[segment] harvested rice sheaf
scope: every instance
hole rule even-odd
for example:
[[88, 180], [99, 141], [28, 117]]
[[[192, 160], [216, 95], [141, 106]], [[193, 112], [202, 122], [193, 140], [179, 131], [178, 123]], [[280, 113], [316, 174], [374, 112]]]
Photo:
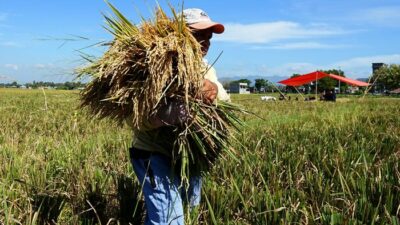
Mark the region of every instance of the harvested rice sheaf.
[[105, 16], [107, 23], [106, 29], [114, 35], [114, 39], [109, 45], [109, 49], [98, 60], [91, 60], [89, 65], [78, 70], [78, 76], [91, 76], [91, 81], [81, 93], [81, 106], [100, 118], [112, 118], [122, 123], [128, 121], [134, 130], [140, 130], [145, 122], [156, 113], [163, 104], [167, 104], [172, 99], [183, 102], [192, 119], [183, 125], [177, 126], [172, 135], [176, 140], [171, 153], [173, 164], [179, 171], [183, 180], [187, 179], [191, 174], [196, 174], [209, 169], [223, 151], [233, 156], [234, 152], [229, 142], [233, 126], [236, 129], [242, 123], [234, 113], [245, 111], [232, 103], [218, 102], [218, 104], [208, 104], [203, 102], [201, 92], [203, 77], [207, 69], [202, 60], [201, 46], [192, 35], [183, 18], [177, 15], [175, 10], [171, 8], [174, 19], [169, 18], [161, 8], [157, 8], [154, 20], [142, 20], [140, 25], [133, 24], [122, 15], [116, 8], [109, 4], [116, 18]]

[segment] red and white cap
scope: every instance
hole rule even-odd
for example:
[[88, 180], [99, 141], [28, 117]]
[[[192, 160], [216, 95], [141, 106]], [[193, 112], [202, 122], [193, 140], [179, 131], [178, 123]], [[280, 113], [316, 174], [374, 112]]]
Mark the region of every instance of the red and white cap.
[[191, 8], [183, 10], [183, 15], [185, 19], [188, 26], [194, 29], [199, 30], [207, 29], [212, 28], [213, 33], [217, 33], [218, 34], [223, 33], [225, 28], [222, 24], [214, 22], [210, 18], [203, 10], [196, 8]]

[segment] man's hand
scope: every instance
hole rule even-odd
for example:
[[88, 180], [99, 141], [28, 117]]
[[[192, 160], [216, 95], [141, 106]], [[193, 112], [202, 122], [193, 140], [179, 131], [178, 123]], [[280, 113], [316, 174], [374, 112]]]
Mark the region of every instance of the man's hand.
[[202, 93], [203, 101], [206, 103], [210, 103], [214, 102], [215, 98], [217, 97], [218, 91], [218, 86], [214, 83], [207, 79], [204, 79], [203, 82], [203, 86], [201, 91]]
[[[181, 125], [188, 122], [192, 119], [191, 115], [187, 112], [185, 104], [181, 101], [177, 100], [170, 100], [159, 108], [157, 113], [148, 119], [150, 123], [153, 128], [157, 128], [162, 126], [175, 125]], [[201, 90], [201, 97], [203, 102], [211, 104], [216, 98], [218, 93], [218, 86], [214, 83], [207, 79], [203, 79], [203, 86]]]
[[158, 110], [156, 114], [151, 117], [150, 117], [149, 121], [151, 125], [153, 128], [157, 128], [163, 126], [175, 126], [182, 125], [189, 122], [193, 119], [191, 115], [189, 113], [186, 108], [186, 106], [183, 101], [178, 100], [174, 99], [170, 99], [168, 102], [163, 104]]

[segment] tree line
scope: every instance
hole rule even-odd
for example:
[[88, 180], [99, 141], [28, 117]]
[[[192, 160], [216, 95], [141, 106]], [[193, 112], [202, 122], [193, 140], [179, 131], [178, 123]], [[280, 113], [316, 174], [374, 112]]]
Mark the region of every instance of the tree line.
[[388, 92], [398, 88], [400, 88], [400, 65], [398, 64], [392, 64], [390, 65], [383, 65], [381, 68], [374, 72], [370, 79], [370, 83], [374, 83], [373, 90], [373, 91], [382, 92]]
[[[387, 92], [400, 87], [400, 64], [392, 64], [390, 65], [384, 65], [370, 76], [369, 83], [373, 84], [371, 91], [382, 92]], [[0, 87], [4, 87], [9, 88], [13, 87], [18, 88], [23, 86], [34, 89], [42, 87], [55, 88], [53, 89], [71, 90], [81, 88], [83, 88], [87, 83], [77, 82], [71, 82], [69, 81], [61, 83], [39, 81], [35, 81], [22, 85], [15, 81], [10, 83], [0, 83]], [[256, 91], [270, 92], [275, 90], [276, 86], [266, 79], [254, 79], [254, 85], [252, 86], [252, 81], [248, 79], [240, 79], [232, 81], [223, 82], [224, 89], [229, 89], [231, 84], [238, 83], [246, 83], [250, 87], [254, 87]], [[331, 90], [339, 86], [339, 81], [337, 80], [326, 77], [318, 80], [318, 92], [326, 90]], [[330, 70], [322, 70], [322, 72], [333, 74], [345, 77], [343, 70], [332, 69]], [[303, 85], [302, 88], [304, 92], [315, 91], [315, 82]], [[347, 83], [341, 82], [340, 85], [340, 92], [343, 93], [348, 87]], [[292, 87], [286, 87], [286, 90], [293, 92], [297, 91]], [[291, 78], [301, 75], [299, 74], [293, 74]]]
[[[372, 92], [388, 92], [398, 88], [400, 88], [400, 64], [394, 64], [388, 65], [384, 64], [380, 69], [376, 71], [368, 78], [368, 82], [373, 85], [370, 90]], [[312, 82], [299, 87], [301, 90], [297, 90], [293, 87], [287, 86], [284, 88], [286, 91], [293, 92], [301, 91], [306, 92], [315, 92], [316, 87], [318, 92], [322, 92], [326, 90], [332, 90], [336, 88], [340, 88], [340, 93], [345, 93], [349, 86], [348, 84], [328, 77], [326, 77], [318, 80], [318, 84], [316, 86], [316, 82]], [[252, 85], [252, 81], [248, 79], [241, 79], [223, 83], [227, 90], [231, 84], [238, 83], [246, 83], [250, 87], [254, 87], [256, 91], [264, 91], [268, 92], [277, 88], [283, 88], [281, 87], [277, 87], [266, 79], [254, 79], [254, 85]], [[345, 77], [344, 72], [339, 69], [332, 69], [330, 70], [320, 70], [323, 72], [340, 76]], [[294, 74], [289, 78], [293, 78], [302, 75], [300, 74]]]
[[0, 87], [11, 88], [20, 88], [22, 87], [35, 89], [43, 87], [47, 88], [51, 88], [63, 90], [72, 90], [84, 87], [87, 84], [80, 82], [71, 82], [69, 81], [61, 83], [50, 82], [40, 81], [34, 81], [29, 83], [21, 84], [20, 84], [15, 81], [14, 82], [8, 83], [0, 83]]
[[[231, 84], [240, 83], [247, 83], [248, 87], [254, 87], [256, 92], [270, 92], [275, 91], [278, 87], [281, 91], [296, 92], [298, 91], [294, 87], [288, 86], [284, 87], [275, 85], [266, 79], [260, 79], [254, 79], [254, 84], [255, 85], [251, 86], [252, 81], [248, 79], [242, 79], [231, 81], [224, 85], [227, 90]], [[315, 82], [303, 85], [299, 91], [308, 92], [315, 92], [315, 85], [317, 87], [319, 93], [325, 90], [331, 90], [339, 86], [338, 80], [326, 77], [318, 80], [318, 85], [315, 84]], [[329, 74], [333, 74], [345, 77], [343, 70], [332, 69], [330, 70], [325, 70], [321, 71]], [[345, 83], [341, 82], [340, 87], [342, 93], [347, 89], [348, 85]], [[300, 74], [294, 74], [289, 78], [293, 78], [302, 75]]]
[[242, 79], [225, 82], [224, 81], [223, 85], [225, 89], [229, 89], [231, 84], [245, 83], [249, 86], [248, 87], [254, 87], [256, 92], [270, 92], [275, 90], [276, 89], [275, 85], [266, 79], [259, 78], [261, 79], [255, 79], [254, 81], [254, 85], [252, 86], [252, 81], [248, 79]]

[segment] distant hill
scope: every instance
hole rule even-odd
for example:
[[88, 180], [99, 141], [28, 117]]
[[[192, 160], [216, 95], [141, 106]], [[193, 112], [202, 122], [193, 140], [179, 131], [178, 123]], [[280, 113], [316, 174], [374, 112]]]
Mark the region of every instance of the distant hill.
[[356, 80], [364, 82], [368, 82], [369, 80], [369, 78], [357, 78]]
[[251, 86], [253, 86], [255, 82], [256, 79], [265, 79], [277, 85], [280, 85], [276, 82], [286, 79], [290, 77], [272, 76], [265, 76], [247, 75], [249, 76], [244, 75], [242, 76], [223, 77], [219, 77], [218, 79], [221, 83], [225, 83], [231, 81], [239, 80], [240, 79], [248, 79], [252, 81]]

